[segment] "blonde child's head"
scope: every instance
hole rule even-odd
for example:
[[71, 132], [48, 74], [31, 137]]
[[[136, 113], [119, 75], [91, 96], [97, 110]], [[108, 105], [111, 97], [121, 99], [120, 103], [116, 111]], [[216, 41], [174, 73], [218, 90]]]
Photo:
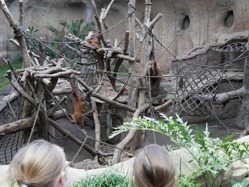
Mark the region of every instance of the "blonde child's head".
[[66, 160], [64, 151], [58, 146], [44, 140], [37, 140], [22, 148], [17, 152], [12, 161], [10, 165], [9, 171], [10, 179], [12, 184], [16, 183], [20, 186], [35, 187], [54, 187], [58, 186], [62, 187], [65, 186], [65, 162]]

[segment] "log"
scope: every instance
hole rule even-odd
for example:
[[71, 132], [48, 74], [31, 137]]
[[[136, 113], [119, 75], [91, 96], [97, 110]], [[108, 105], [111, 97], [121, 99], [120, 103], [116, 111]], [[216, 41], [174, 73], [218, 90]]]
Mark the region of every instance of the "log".
[[[9, 133], [13, 133], [24, 130], [28, 128], [32, 127], [33, 123], [35, 119], [35, 116], [34, 116], [23, 119], [20, 119], [16, 121], [5, 124], [4, 125], [0, 125], [0, 135], [8, 134]], [[64, 117], [65, 115], [66, 110], [64, 108], [64, 111], [60, 110], [55, 112], [52, 116], [50, 116], [52, 119], [56, 120]]]
[[0, 125], [0, 135], [4, 135], [10, 133], [12, 133], [24, 130], [25, 129], [30, 128], [33, 124], [35, 117], [33, 116], [34, 117], [30, 117], [28, 118], [22, 119], [9, 123], [8, 123], [4, 125]]

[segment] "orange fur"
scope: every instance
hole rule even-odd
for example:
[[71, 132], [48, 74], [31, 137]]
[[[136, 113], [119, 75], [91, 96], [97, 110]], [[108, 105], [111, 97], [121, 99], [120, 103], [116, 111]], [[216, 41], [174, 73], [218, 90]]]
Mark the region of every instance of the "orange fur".
[[74, 81], [72, 84], [72, 94], [73, 98], [74, 112], [71, 117], [72, 117], [72, 122], [79, 122], [82, 128], [84, 128], [84, 122], [83, 118], [82, 113], [86, 113], [86, 101], [84, 97], [82, 96], [78, 96], [76, 92], [75, 83]]
[[86, 39], [87, 43], [91, 46], [96, 48], [97, 49], [101, 48], [101, 43], [100, 38], [97, 34], [93, 33], [90, 38]]
[[158, 62], [154, 60], [152, 60], [148, 62], [149, 66], [149, 73], [147, 73], [151, 76], [150, 81], [151, 90], [152, 89], [156, 89], [154, 88], [158, 89], [160, 85], [161, 80], [162, 82], [162, 78], [161, 75], [162, 77], [161, 69]]

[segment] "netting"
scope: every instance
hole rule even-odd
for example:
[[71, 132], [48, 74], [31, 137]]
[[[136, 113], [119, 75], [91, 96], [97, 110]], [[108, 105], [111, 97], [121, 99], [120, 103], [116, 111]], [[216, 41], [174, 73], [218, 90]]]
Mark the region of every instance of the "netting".
[[219, 86], [221, 82], [222, 77], [224, 76], [225, 66], [213, 66], [199, 65], [188, 63], [179, 60], [173, 62], [173, 66], [175, 67], [176, 71], [176, 83], [177, 81], [176, 90], [175, 101], [173, 107], [172, 105], [171, 111], [180, 115], [198, 116], [210, 114], [211, 112], [212, 105], [214, 101], [215, 96], [218, 92]]
[[[0, 164], [9, 164], [17, 150], [23, 145], [24, 141], [23, 137], [23, 133], [24, 132], [20, 131], [19, 132], [1, 135], [0, 136]], [[15, 95], [12, 91], [10, 94], [6, 96], [5, 97], [1, 103], [0, 120], [0, 125], [10, 123], [8, 122], [15, 121], [15, 120], [20, 109], [21, 98], [20, 97], [16, 98], [15, 96], [11, 97], [12, 94]], [[11, 101], [12, 99], [13, 97], [13, 101]]]
[[212, 50], [222, 52], [242, 52], [246, 51], [246, 42], [234, 42], [226, 45], [220, 46], [215, 46], [211, 47]]
[[22, 147], [23, 143], [23, 135], [22, 131], [18, 131], [20, 132], [4, 135], [5, 136], [0, 136], [0, 164], [9, 164], [13, 157], [20, 147]]

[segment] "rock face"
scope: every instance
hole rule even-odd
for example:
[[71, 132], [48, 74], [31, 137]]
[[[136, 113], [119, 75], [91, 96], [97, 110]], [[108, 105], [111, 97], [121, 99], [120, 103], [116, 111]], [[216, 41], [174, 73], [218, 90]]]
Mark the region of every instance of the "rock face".
[[[192, 49], [201, 46], [218, 42], [223, 42], [232, 35], [236, 34], [244, 36], [249, 28], [249, 0], [205, 0], [201, 1], [197, 0], [171, 0], [167, 1], [157, 0], [153, 0], [152, 5], [152, 20], [158, 13], [162, 13], [162, 18], [155, 26], [155, 30], [156, 40], [155, 45], [156, 57], [161, 65], [164, 73], [171, 71], [171, 59], [175, 56], [180, 56], [186, 54]], [[50, 25], [58, 26], [58, 20], [64, 20], [69, 21], [83, 18], [86, 22], [93, 21], [94, 19], [91, 3], [86, 0], [82, 1], [78, 0], [57, 0], [51, 1], [47, 0], [35, 1], [24, 1], [25, 13], [25, 19], [23, 28], [25, 29], [30, 25], [42, 32], [43, 36], [49, 34], [45, 26]], [[127, 20], [120, 24], [116, 24], [127, 16], [128, 8], [128, 0], [123, 1], [116, 1], [111, 8], [106, 20], [108, 27], [117, 26], [106, 34], [106, 38], [110, 38], [112, 44], [116, 38], [120, 41], [124, 38], [124, 32], [129, 29]], [[9, 37], [13, 37], [13, 32], [9, 27], [3, 14], [1, 12], [0, 21], [1, 36], [0, 39], [0, 58], [11, 58], [16, 56], [16, 49], [8, 41]], [[9, 0], [5, 1], [16, 19], [18, 19], [18, 1]], [[136, 15], [139, 19], [143, 19], [144, 9], [144, 0], [137, 0], [136, 9]], [[96, 0], [96, 4], [99, 10], [107, 7], [110, 1], [104, 0]], [[162, 46], [166, 47], [171, 54], [167, 53]]]

